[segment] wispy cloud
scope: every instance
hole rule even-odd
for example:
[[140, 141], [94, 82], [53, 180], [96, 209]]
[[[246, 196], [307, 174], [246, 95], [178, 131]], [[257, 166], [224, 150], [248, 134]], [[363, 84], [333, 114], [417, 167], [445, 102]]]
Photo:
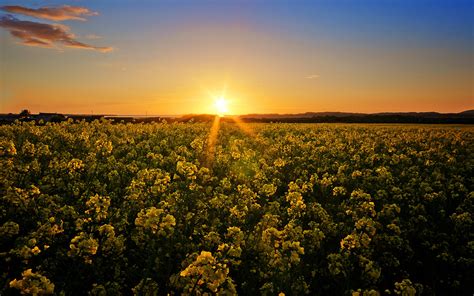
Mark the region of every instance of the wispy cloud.
[[307, 76], [306, 75], [306, 79], [316, 79], [320, 77], [320, 75], [312, 74]]
[[95, 34], [89, 34], [85, 36], [83, 36], [87, 39], [92, 39], [90, 40], [95, 39], [100, 39], [103, 37]]
[[86, 17], [85, 19], [84, 16], [91, 16], [98, 15], [98, 13], [90, 10], [88, 8], [82, 7], [65, 5], [56, 7], [42, 7], [35, 9], [22, 6], [11, 5], [9, 6], [1, 6], [0, 10], [2, 10], [9, 13], [20, 14], [38, 18], [56, 21], [73, 20], [77, 20], [86, 21]]
[[11, 35], [19, 39], [21, 44], [29, 46], [34, 46], [52, 48], [58, 48], [57, 45], [62, 45], [67, 47], [83, 49], [96, 50], [102, 52], [108, 52], [113, 49], [110, 47], [99, 47], [77, 41], [75, 35], [70, 32], [70, 28], [68, 26], [60, 24], [50, 24], [27, 21], [20, 20], [10, 15], [7, 15], [0, 18], [0, 26], [8, 30]]

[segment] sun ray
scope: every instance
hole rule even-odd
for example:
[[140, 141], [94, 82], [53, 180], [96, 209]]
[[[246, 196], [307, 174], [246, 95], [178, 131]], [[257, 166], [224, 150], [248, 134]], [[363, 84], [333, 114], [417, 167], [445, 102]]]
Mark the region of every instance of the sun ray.
[[216, 115], [213, 122], [209, 133], [208, 140], [208, 149], [207, 153], [206, 166], [211, 167], [214, 160], [215, 154], [215, 147], [217, 140], [218, 133], [220, 126], [220, 116]]
[[236, 116], [232, 116], [231, 118], [234, 122], [244, 133], [253, 138], [257, 137], [256, 136], [256, 135], [249, 125], [244, 122], [240, 117]]

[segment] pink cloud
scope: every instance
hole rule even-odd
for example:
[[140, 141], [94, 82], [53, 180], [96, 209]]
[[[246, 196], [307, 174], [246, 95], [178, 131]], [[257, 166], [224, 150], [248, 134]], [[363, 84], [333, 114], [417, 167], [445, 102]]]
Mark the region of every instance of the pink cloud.
[[0, 26], [8, 30], [13, 37], [20, 39], [21, 44], [29, 46], [33, 46], [53, 48], [57, 48], [57, 45], [62, 45], [67, 47], [83, 49], [96, 50], [102, 52], [108, 52], [113, 49], [110, 47], [100, 47], [80, 42], [75, 39], [76, 38], [74, 34], [70, 32], [70, 28], [68, 26], [59, 24], [50, 24], [19, 20], [12, 16], [8, 15], [0, 18]]
[[79, 20], [83, 21], [87, 20], [82, 16], [91, 16], [99, 14], [88, 9], [89, 8], [82, 7], [65, 5], [57, 7], [41, 7], [37, 9], [20, 6], [12, 5], [10, 6], [1, 6], [0, 9], [9, 13], [21, 14], [37, 18], [46, 19], [55, 21], [74, 20]]

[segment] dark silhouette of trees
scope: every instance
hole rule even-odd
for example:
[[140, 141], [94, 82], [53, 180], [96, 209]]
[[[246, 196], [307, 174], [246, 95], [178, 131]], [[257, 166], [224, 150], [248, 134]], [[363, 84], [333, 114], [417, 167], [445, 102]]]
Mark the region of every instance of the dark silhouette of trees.
[[31, 113], [28, 109], [23, 109], [19, 114], [20, 118], [23, 118], [28, 117], [32, 114]]

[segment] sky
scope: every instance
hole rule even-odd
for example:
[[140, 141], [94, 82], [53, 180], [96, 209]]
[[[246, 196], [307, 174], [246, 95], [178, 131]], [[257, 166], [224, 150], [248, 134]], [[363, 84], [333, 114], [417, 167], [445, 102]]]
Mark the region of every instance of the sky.
[[20, 1], [3, 0], [0, 5], [0, 113], [17, 113], [25, 108], [33, 112], [56, 112], [72, 114], [173, 115], [196, 113], [216, 113], [214, 101], [222, 96], [226, 98], [228, 112], [232, 114], [265, 113], [290, 113], [331, 111], [372, 113], [417, 111], [458, 112], [474, 108], [474, 1], [454, 0], [322, 0], [304, 1], [257, 0], [221, 1], [180, 0]]

